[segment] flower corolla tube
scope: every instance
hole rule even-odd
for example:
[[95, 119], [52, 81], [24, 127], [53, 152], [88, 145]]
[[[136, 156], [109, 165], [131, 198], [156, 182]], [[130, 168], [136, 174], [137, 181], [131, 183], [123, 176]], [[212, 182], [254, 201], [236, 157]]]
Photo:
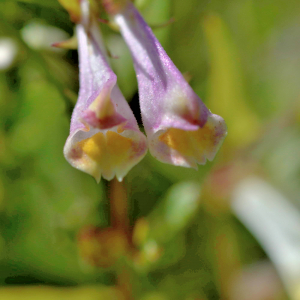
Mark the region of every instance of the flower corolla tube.
[[152, 31], [132, 3], [128, 1], [113, 17], [120, 29], [121, 33], [131, 52], [133, 59], [138, 81], [140, 103], [142, 118], [148, 141], [149, 150], [153, 156], [162, 162], [180, 166], [197, 168], [197, 164], [205, 164], [207, 159], [211, 161], [215, 156], [227, 133], [226, 125], [223, 119], [219, 116], [211, 113], [192, 89], [168, 56], [154, 35]]
[[120, 182], [128, 171], [142, 159], [147, 151], [147, 145], [146, 138], [139, 128], [136, 120], [127, 102], [120, 91], [116, 83], [116, 76], [111, 69], [109, 65], [106, 52], [103, 43], [101, 33], [94, 17], [89, 14], [89, 2], [85, 0], [81, 0], [81, 20], [76, 26], [76, 33], [78, 41], [80, 87], [78, 100], [74, 109], [71, 120], [70, 133], [64, 148], [64, 154], [68, 162], [74, 167], [91, 175], [99, 182], [102, 177], [108, 180], [116, 177]]

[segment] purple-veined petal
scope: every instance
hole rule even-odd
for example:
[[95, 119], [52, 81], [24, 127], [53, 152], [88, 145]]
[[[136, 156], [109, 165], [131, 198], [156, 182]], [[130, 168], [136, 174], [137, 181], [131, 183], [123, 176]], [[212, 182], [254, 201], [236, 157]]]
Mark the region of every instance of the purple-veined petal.
[[72, 115], [70, 133], [64, 148], [64, 154], [69, 163], [78, 169], [92, 175], [99, 183], [101, 176], [110, 181], [115, 175], [120, 182], [128, 171], [143, 158], [147, 150], [146, 137], [140, 132], [135, 118], [128, 104], [119, 89], [116, 83], [116, 76], [109, 66], [100, 31], [95, 21], [91, 19], [89, 25], [84, 22], [77, 25], [76, 30], [78, 42], [80, 82], [79, 96]]
[[197, 164], [205, 164], [207, 158], [212, 161], [227, 133], [224, 120], [219, 116], [211, 113], [192, 89], [168, 56], [150, 29], [132, 3], [128, 2], [126, 7], [117, 13], [114, 17], [115, 22], [119, 25], [122, 34], [132, 54], [138, 81], [141, 112], [151, 154], [159, 160], [163, 162], [181, 166], [197, 168]]

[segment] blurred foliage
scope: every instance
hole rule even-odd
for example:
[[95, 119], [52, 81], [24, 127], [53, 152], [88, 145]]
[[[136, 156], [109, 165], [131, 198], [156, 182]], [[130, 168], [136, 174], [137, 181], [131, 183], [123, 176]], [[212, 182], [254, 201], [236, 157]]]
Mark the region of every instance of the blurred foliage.
[[[73, 36], [73, 25], [68, 14], [56, 0], [0, 0], [0, 41], [5, 38], [11, 41], [16, 52], [8, 66], [0, 67], [0, 240], [0, 299], [127, 299], [129, 292], [136, 299], [148, 300], [251, 299], [287, 299], [264, 251], [252, 235], [234, 216], [230, 207], [230, 194], [237, 183], [248, 174], [259, 174], [275, 185], [299, 208], [300, 180], [300, 88], [298, 83], [300, 76], [300, 1], [269, 0], [136, 0], [137, 5], [149, 23], [154, 26], [164, 23], [173, 17], [175, 22], [167, 26], [155, 29], [155, 33], [174, 62], [183, 73], [187, 72], [192, 86], [211, 110], [225, 119], [229, 134], [214, 162], [199, 167], [198, 171], [161, 164], [148, 154], [144, 160], [130, 171], [125, 180], [129, 206], [128, 234], [133, 234], [132, 245], [123, 245], [129, 252], [113, 251], [114, 266], [107, 268], [91, 266], [81, 258], [83, 248], [94, 255], [110, 255], [110, 250], [119, 245], [115, 240], [119, 233], [109, 230], [104, 233], [95, 228], [111, 227], [112, 217], [109, 212], [109, 184], [103, 180], [98, 186], [92, 178], [74, 169], [65, 161], [62, 151], [69, 129], [69, 121], [78, 90], [77, 54], [75, 50], [53, 51], [48, 45], [54, 42], [47, 33], [50, 28], [57, 27], [67, 36]], [[101, 23], [107, 46], [113, 57], [111, 61], [122, 90], [139, 120], [137, 85], [130, 55], [120, 35]], [[267, 288], [251, 298], [251, 285], [257, 275]], [[12, 285], [32, 285], [83, 286], [81, 287], [6, 287]], [[248, 272], [249, 267], [264, 260], [268, 269], [257, 267]], [[26, 27], [32, 36], [36, 43], [32, 44], [25, 37]], [[82, 237], [93, 237], [93, 242], [82, 245]], [[42, 28], [43, 40], [32, 28]], [[94, 228], [91, 233], [86, 233], [86, 228]], [[108, 286], [120, 286], [121, 291]], [[0, 60], [5, 58], [0, 49]]]

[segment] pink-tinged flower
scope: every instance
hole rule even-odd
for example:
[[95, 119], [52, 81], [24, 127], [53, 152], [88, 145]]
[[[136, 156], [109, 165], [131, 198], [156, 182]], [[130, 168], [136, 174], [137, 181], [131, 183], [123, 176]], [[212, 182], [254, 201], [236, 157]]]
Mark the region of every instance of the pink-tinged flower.
[[128, 171], [143, 158], [147, 150], [146, 139], [143, 133], [140, 132], [135, 118], [128, 104], [121, 93], [116, 83], [116, 76], [111, 69], [107, 61], [106, 53], [104, 48], [100, 31], [95, 21], [88, 16], [88, 2], [82, 0], [82, 21], [76, 28], [78, 43], [80, 80], [79, 98], [73, 112], [71, 123], [70, 134], [66, 142], [64, 149], [64, 154], [69, 163], [78, 169], [92, 175], [99, 183], [101, 176], [110, 181], [115, 175], [120, 182]]
[[226, 135], [226, 126], [224, 121], [221, 117], [210, 112], [188, 84], [166, 53], [150, 29], [132, 3], [128, 1], [127, 5], [114, 15], [114, 20], [119, 26], [122, 34], [132, 54], [138, 81], [141, 112], [151, 154], [159, 160], [163, 162], [181, 166], [197, 168], [197, 164], [205, 164], [206, 159], [212, 160]]

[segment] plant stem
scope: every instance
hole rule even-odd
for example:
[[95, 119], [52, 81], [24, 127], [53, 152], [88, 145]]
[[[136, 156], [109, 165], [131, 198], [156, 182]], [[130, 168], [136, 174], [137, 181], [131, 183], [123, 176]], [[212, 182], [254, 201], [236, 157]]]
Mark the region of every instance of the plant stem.
[[128, 242], [130, 237], [129, 232], [129, 227], [128, 208], [127, 195], [125, 187], [123, 182], [119, 182], [115, 179], [113, 179], [110, 183], [109, 194], [110, 204], [110, 208], [111, 226], [116, 229], [118, 229], [123, 232], [127, 236], [128, 240]]
[[[110, 182], [109, 187], [110, 210], [111, 222], [111, 227], [118, 230], [126, 237], [128, 244], [130, 250], [131, 240], [131, 235], [129, 227], [128, 206], [127, 195], [125, 185], [123, 182], [118, 182], [115, 178]], [[130, 272], [126, 264], [122, 264], [118, 270], [117, 278], [118, 286], [124, 296], [124, 300], [132, 300], [132, 288]]]

